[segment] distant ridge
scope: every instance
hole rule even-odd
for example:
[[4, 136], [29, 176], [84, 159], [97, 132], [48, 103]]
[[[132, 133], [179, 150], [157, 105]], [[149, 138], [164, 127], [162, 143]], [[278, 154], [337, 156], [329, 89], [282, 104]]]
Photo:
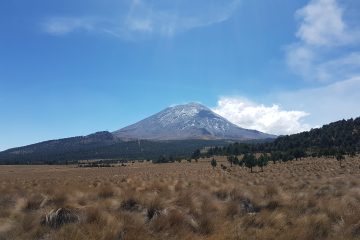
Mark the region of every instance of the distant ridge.
[[106, 131], [88, 135], [47, 141], [26, 146], [9, 149], [0, 153], [0, 163], [12, 164], [35, 163], [61, 163], [72, 161], [90, 159], [112, 159], [116, 158], [125, 159], [154, 159], [162, 155], [172, 155], [180, 157], [188, 157], [195, 149], [210, 146], [219, 146], [227, 144], [234, 141], [267, 141], [275, 138], [275, 136], [263, 133], [258, 131], [241, 128], [233, 124], [224, 118], [211, 111], [209, 108], [197, 103], [189, 103], [168, 108], [139, 122], [111, 133]]

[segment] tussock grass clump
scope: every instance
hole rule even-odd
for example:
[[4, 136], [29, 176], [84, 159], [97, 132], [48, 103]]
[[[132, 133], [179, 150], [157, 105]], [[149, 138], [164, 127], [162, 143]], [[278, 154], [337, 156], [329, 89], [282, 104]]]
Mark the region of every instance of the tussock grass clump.
[[271, 185], [267, 184], [265, 187], [264, 196], [266, 198], [272, 198], [277, 195], [279, 194], [279, 190], [277, 186], [275, 185]]
[[202, 198], [201, 202], [200, 211], [198, 211], [194, 214], [195, 216], [195, 220], [198, 225], [198, 232], [203, 235], [209, 235], [214, 232], [215, 228], [215, 222], [214, 222], [217, 216], [215, 215], [218, 213], [218, 209], [219, 210], [217, 206], [211, 198], [207, 196], [206, 196]]
[[47, 205], [51, 206], [55, 208], [59, 208], [62, 206], [66, 205], [66, 203], [68, 200], [68, 194], [66, 191], [62, 190], [58, 190], [54, 192], [49, 194], [47, 197], [48, 198], [46, 204]]
[[73, 209], [65, 208], [60, 208], [56, 210], [52, 209], [49, 213], [45, 215], [41, 221], [41, 224], [44, 225], [48, 226], [52, 228], [58, 228], [66, 224], [79, 222], [80, 220], [80, 216], [79, 212]]
[[160, 215], [163, 208], [162, 203], [160, 199], [157, 198], [152, 200], [151, 201], [148, 207], [147, 206], [146, 216], [148, 220], [151, 220], [156, 217]]
[[[170, 164], [133, 163], [126, 167], [102, 168], [78, 168], [71, 166], [32, 166], [0, 167], [0, 239], [85, 240], [125, 240], [140, 239], [144, 240], [165, 239], [177, 240], [236, 239], [313, 239], [346, 240], [359, 239], [360, 231], [360, 168], [350, 168], [353, 164], [358, 165], [359, 157], [346, 159], [345, 169], [340, 168], [335, 159], [311, 158], [289, 163], [269, 164], [264, 172], [256, 171], [252, 173], [238, 166], [232, 167], [230, 172], [212, 168], [208, 159], [200, 159], [198, 163], [191, 163], [186, 162]], [[225, 157], [216, 157], [219, 165], [230, 166]]]
[[128, 198], [122, 202], [120, 207], [122, 210], [129, 211], [138, 211], [142, 208], [141, 207], [140, 203], [136, 200], [135, 199], [134, 197], [130, 197]]
[[237, 202], [233, 201], [228, 201], [230, 202], [226, 203], [225, 207], [224, 212], [227, 217], [233, 218], [237, 215], [238, 215], [240, 211], [239, 208], [239, 204]]
[[40, 207], [46, 200], [43, 196], [37, 194], [30, 196], [26, 201], [24, 206], [24, 210], [27, 211], [31, 211], [39, 209]]
[[227, 190], [223, 189], [222, 189], [215, 191], [214, 194], [217, 198], [223, 201], [227, 200], [228, 196], [229, 195]]
[[165, 212], [161, 214], [157, 215], [159, 216], [155, 218], [154, 217], [151, 223], [151, 227], [154, 232], [171, 232], [174, 236], [174, 234], [178, 234], [182, 231], [186, 231], [186, 222], [184, 214], [179, 211], [179, 210], [174, 209], [170, 209]]
[[106, 220], [104, 216], [102, 211], [99, 208], [91, 207], [87, 209], [86, 208], [85, 214], [86, 222], [92, 224], [102, 225], [106, 223]]
[[265, 226], [265, 222], [260, 218], [259, 218], [255, 215], [246, 215], [243, 219], [242, 226], [247, 229], [250, 228], [256, 228], [260, 229], [264, 227]]
[[239, 202], [241, 211], [244, 213], [256, 213], [260, 211], [260, 207], [257, 206], [247, 198], [242, 198]]
[[119, 221], [121, 222], [120, 232], [119, 232], [122, 239], [152, 239], [156, 239], [153, 233], [148, 229], [146, 225], [144, 225], [143, 218], [140, 216], [135, 215], [130, 213], [123, 213], [118, 220]]
[[175, 204], [178, 206], [191, 209], [192, 207], [193, 209], [193, 200], [194, 194], [190, 191], [181, 191], [176, 195]]
[[281, 207], [281, 203], [279, 201], [275, 200], [272, 200], [268, 202], [265, 208], [269, 210], [274, 210], [280, 207]]
[[210, 214], [208, 214], [204, 213], [198, 217], [198, 222], [199, 226], [198, 228], [200, 233], [204, 235], [208, 235], [214, 232], [215, 228], [215, 225], [214, 220]]
[[113, 187], [109, 185], [104, 185], [106, 186], [102, 186], [98, 192], [98, 197], [104, 199], [113, 197], [115, 194], [114, 188]]

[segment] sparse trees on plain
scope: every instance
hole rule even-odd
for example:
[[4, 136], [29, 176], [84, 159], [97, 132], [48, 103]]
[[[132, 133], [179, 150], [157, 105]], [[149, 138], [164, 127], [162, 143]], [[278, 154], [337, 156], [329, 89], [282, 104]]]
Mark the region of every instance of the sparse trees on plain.
[[234, 163], [236, 165], [240, 165], [240, 161], [237, 156], [234, 156], [233, 164]]
[[280, 151], [275, 151], [271, 152], [271, 157], [270, 157], [274, 164], [282, 159], [282, 155]]
[[217, 162], [213, 157], [211, 161], [211, 166], [212, 166], [214, 170], [217, 165]]
[[268, 155], [264, 153], [257, 159], [257, 164], [261, 169], [262, 173], [263, 171], [263, 167], [267, 166], [269, 159]]
[[233, 156], [231, 155], [229, 156], [227, 156], [227, 160], [230, 164], [231, 168], [233, 164]]
[[242, 159], [240, 160], [239, 161], [239, 166], [242, 167], [244, 166], [244, 160]]
[[196, 149], [198, 150], [195, 150], [191, 157], [193, 158], [191, 159], [194, 159], [196, 161], [200, 158], [201, 154], [200, 149]]
[[239, 165], [240, 162], [236, 155], [231, 155], [227, 157], [228, 162], [230, 163], [231, 167], [234, 165]]
[[338, 162], [339, 160], [340, 167], [342, 167], [342, 162], [345, 158], [344, 155], [343, 155], [339, 152], [338, 154], [337, 152], [336, 158]]
[[257, 164], [256, 158], [254, 154], [250, 153], [249, 154], [245, 154], [243, 158], [244, 163], [247, 168], [250, 168], [250, 171], [253, 172], [253, 166], [254, 168]]

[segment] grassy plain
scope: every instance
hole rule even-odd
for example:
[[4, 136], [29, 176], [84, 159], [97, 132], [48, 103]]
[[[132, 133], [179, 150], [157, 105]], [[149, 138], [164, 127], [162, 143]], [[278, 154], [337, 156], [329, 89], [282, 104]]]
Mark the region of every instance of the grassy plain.
[[[97, 168], [78, 168], [74, 166], [0, 166], [0, 239], [40, 239], [44, 240], [51, 239], [143, 239], [285, 239], [360, 239], [360, 158], [346, 158], [342, 169], [335, 159], [309, 158], [289, 163], [269, 163], [264, 172], [255, 169], [255, 174], [238, 166], [230, 167], [224, 158], [218, 158], [218, 167], [213, 171], [208, 159], [190, 163], [186, 162], [163, 164], [139, 163], [129, 164], [125, 167]], [[51, 210], [55, 211], [62, 208], [72, 219], [60, 214], [51, 219]], [[227, 165], [227, 170], [220, 169], [220, 164]]]

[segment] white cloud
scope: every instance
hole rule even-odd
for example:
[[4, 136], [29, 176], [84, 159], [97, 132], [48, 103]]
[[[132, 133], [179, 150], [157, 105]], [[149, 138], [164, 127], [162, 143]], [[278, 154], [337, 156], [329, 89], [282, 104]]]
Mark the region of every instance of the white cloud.
[[230, 97], [221, 97], [213, 111], [239, 126], [244, 128], [255, 129], [264, 132], [280, 135], [296, 133], [310, 129], [309, 125], [302, 122], [303, 118], [309, 114], [303, 111], [289, 111], [281, 109], [279, 105], [266, 106], [262, 104], [254, 103], [244, 98]]
[[348, 28], [346, 24], [343, 19], [343, 10], [338, 4], [335, 0], [312, 0], [308, 5], [301, 9], [296, 12], [297, 17], [301, 19], [301, 24], [296, 34], [297, 37], [307, 44], [326, 46], [330, 46], [334, 45], [347, 43], [351, 40], [352, 36], [348, 31]]
[[64, 35], [79, 30], [107, 33], [111, 34], [115, 36], [128, 39], [139, 36], [148, 36], [157, 35], [165, 37], [170, 37], [176, 34], [196, 28], [204, 27], [225, 21], [231, 17], [238, 8], [240, 4], [240, 0], [228, 0], [220, 2], [210, 3], [206, 1], [199, 1], [199, 6], [195, 8], [194, 1], [186, 0], [173, 0], [169, 5], [168, 1], [160, 0], [155, 2], [144, 0], [132, 0], [128, 7], [128, 11], [120, 12], [114, 16], [70, 17], [51, 18], [45, 21], [44, 26], [45, 32], [55, 35]]
[[[340, 81], [321, 87], [274, 93], [265, 97], [267, 102], [274, 102], [271, 106], [255, 103], [243, 98], [237, 97], [223, 97], [218, 100], [217, 106], [213, 108], [215, 112], [241, 127], [248, 128], [279, 135], [282, 134], [290, 134], [308, 130], [311, 128], [319, 127], [326, 124], [343, 119], [356, 118], [360, 116], [360, 109], [359, 105], [360, 93], [360, 76]], [[284, 110], [286, 109], [297, 109], [295, 110]]]
[[304, 7], [296, 12], [296, 16], [300, 24], [296, 36], [299, 40], [287, 47], [287, 64], [293, 71], [299, 74], [306, 80], [313, 80], [325, 82], [333, 82], [356, 76], [360, 73], [359, 53], [348, 48], [360, 45], [359, 30], [349, 26], [344, 17], [346, 12], [344, 8], [338, 4], [337, 0], [312, 0]]

